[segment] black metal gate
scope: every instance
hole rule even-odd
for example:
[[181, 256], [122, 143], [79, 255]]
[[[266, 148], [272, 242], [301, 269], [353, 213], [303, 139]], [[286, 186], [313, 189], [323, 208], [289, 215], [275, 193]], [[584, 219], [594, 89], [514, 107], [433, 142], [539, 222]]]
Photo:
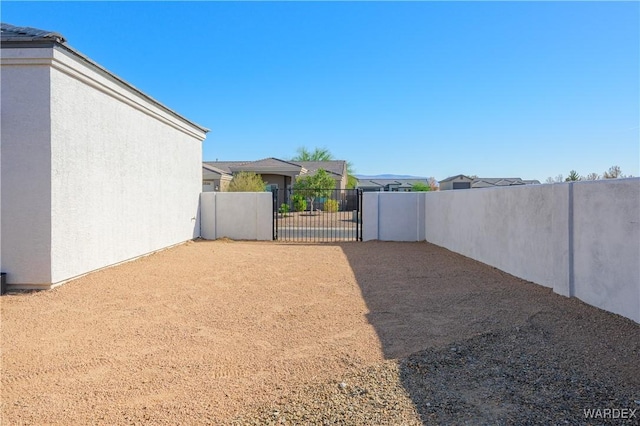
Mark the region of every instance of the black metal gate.
[[347, 241], [362, 241], [362, 191], [357, 189], [309, 190], [273, 189], [273, 240], [285, 241], [322, 242]]

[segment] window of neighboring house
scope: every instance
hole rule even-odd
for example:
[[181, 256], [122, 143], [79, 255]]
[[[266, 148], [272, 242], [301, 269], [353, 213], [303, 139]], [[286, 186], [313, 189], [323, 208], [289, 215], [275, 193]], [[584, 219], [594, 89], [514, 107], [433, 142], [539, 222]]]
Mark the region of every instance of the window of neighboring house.
[[265, 187], [265, 191], [270, 192], [271, 192], [278, 189], [278, 184], [267, 184]]

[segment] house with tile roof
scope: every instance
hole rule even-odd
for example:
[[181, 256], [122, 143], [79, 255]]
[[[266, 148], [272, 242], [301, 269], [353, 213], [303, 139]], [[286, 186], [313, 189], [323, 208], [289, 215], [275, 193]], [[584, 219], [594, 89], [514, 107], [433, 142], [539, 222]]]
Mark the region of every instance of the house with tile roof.
[[429, 186], [430, 184], [428, 179], [412, 178], [414, 179], [368, 179], [364, 178], [358, 180], [357, 188], [365, 192], [379, 192], [383, 191], [392, 192], [412, 192], [413, 185], [420, 183]]
[[[347, 174], [346, 161], [342, 160], [320, 161], [289, 161], [271, 157], [255, 161], [210, 161], [202, 163], [203, 175], [203, 192], [214, 191], [225, 191], [235, 173], [244, 172], [252, 172], [260, 175], [267, 184], [267, 190], [274, 189], [287, 189], [291, 188], [297, 176], [314, 175], [318, 170], [323, 169], [335, 180], [335, 189], [345, 189], [347, 185]], [[287, 191], [279, 191], [279, 204], [287, 202]]]
[[440, 190], [465, 189], [474, 189], [494, 187], [503, 187], [536, 184], [540, 184], [540, 182], [536, 180], [524, 180], [520, 178], [483, 178], [471, 177], [464, 175], [455, 175], [439, 181]]

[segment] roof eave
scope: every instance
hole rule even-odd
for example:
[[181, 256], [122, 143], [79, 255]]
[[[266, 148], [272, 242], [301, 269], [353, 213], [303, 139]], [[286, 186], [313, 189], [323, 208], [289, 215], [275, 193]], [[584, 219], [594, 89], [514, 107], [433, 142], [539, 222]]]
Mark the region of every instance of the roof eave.
[[189, 124], [204, 133], [210, 132], [210, 129], [201, 126], [186, 118], [145, 93], [87, 57], [65, 43], [61, 43], [58, 39], [38, 38], [21, 37], [17, 40], [12, 37], [4, 39], [0, 44], [0, 48], [4, 49], [25, 48], [51, 48], [58, 49], [77, 58], [96, 71], [116, 81], [116, 83], [132, 91], [176, 118]]

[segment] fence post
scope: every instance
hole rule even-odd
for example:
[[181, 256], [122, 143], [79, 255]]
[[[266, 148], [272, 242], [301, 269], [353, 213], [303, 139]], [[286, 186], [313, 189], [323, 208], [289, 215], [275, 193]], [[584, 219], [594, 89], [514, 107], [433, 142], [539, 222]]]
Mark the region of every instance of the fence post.
[[278, 188], [272, 188], [272, 238], [274, 241], [278, 239], [278, 205], [277, 207], [278, 199]]
[[356, 241], [363, 241], [363, 228], [362, 223], [364, 215], [363, 212], [363, 204], [362, 199], [363, 189], [357, 189], [357, 203], [356, 226]]

